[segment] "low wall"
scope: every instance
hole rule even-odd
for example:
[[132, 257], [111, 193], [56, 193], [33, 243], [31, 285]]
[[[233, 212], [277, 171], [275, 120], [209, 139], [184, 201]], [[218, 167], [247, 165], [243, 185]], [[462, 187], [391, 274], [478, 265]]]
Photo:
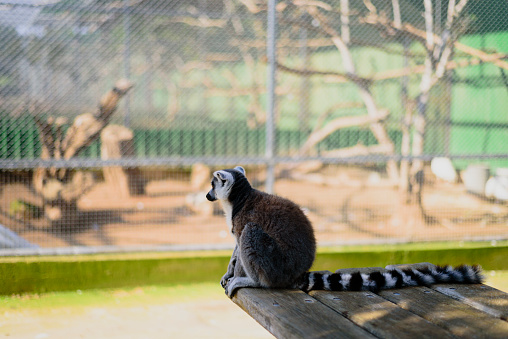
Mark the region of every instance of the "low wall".
[[[53, 291], [92, 289], [164, 284], [180, 284], [200, 282], [219, 282], [227, 267], [231, 251], [208, 251], [204, 252], [173, 252], [50, 256], [0, 257], [0, 295], [28, 293], [41, 293]], [[422, 244], [418, 245], [380, 246], [361, 248], [350, 247], [346, 248], [324, 248], [319, 250], [313, 270], [334, 270], [341, 268], [375, 266], [383, 267], [389, 264], [428, 262], [436, 264], [480, 264], [485, 270], [508, 270], [508, 243], [500, 243], [493, 247], [490, 243], [452, 244], [444, 243], [436, 245]]]

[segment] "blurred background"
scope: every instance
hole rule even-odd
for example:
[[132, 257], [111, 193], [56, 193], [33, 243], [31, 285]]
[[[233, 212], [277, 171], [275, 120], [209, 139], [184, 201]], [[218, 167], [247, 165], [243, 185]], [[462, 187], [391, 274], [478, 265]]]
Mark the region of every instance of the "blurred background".
[[292, 199], [304, 209], [314, 226], [320, 249], [314, 269], [332, 269], [427, 261], [439, 264], [481, 263], [486, 271], [488, 285], [507, 291], [508, 183], [508, 3], [504, 0], [341, 0], [322, 1], [198, 0], [0, 0], [0, 278], [0, 334], [18, 338], [139, 338], [149, 336], [153, 338], [267, 338], [272, 336], [225, 297], [218, 283], [227, 266], [233, 245], [220, 205], [205, 199], [213, 171], [242, 165], [254, 187]]
[[41, 253], [227, 248], [234, 246], [219, 205], [205, 200], [213, 170], [242, 165], [249, 179], [256, 188], [287, 197], [300, 204], [313, 222], [320, 245], [379, 244], [431, 241], [503, 240], [508, 237], [508, 3], [503, 0], [390, 0], [283, 1], [233, 0], [164, 1], [160, 0], [1, 0], [0, 7], [0, 246], [2, 255]]

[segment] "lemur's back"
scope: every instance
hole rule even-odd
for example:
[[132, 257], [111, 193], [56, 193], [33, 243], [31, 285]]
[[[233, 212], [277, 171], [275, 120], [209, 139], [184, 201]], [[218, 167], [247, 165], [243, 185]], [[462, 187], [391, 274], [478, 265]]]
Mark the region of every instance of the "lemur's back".
[[304, 242], [306, 246], [311, 246], [310, 251], [315, 250], [315, 240], [312, 225], [299, 206], [292, 202], [284, 198], [266, 193], [254, 189], [245, 203], [244, 207], [233, 219], [233, 233], [241, 232], [243, 226], [250, 222], [256, 223], [268, 234], [275, 239], [281, 244], [289, 248], [304, 245], [296, 240], [300, 240]]
[[280, 272], [287, 280], [286, 284], [297, 278], [302, 274], [310, 269], [315, 258], [316, 244], [312, 225], [299, 206], [287, 199], [256, 190], [252, 190], [243, 207], [233, 218], [233, 232], [236, 238], [240, 238], [245, 226], [251, 223], [258, 225], [278, 246], [278, 251], [273, 253], [282, 260], [275, 260], [269, 261], [275, 266], [281, 267], [273, 267], [274, 271]]

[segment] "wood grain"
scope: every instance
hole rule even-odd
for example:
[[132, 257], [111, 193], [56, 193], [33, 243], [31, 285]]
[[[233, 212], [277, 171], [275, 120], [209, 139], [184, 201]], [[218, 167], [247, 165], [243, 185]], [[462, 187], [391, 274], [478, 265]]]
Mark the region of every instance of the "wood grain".
[[508, 323], [451, 298], [430, 288], [420, 287], [415, 287], [411, 288], [407, 288], [381, 291], [379, 295], [386, 299], [411, 312], [449, 331], [454, 335], [459, 337], [476, 338], [504, 338], [508, 337]]
[[453, 338], [453, 336], [445, 330], [418, 316], [408, 311], [403, 309], [392, 303], [373, 293], [364, 291], [358, 292], [343, 292], [311, 291], [310, 295], [328, 306], [361, 327], [365, 329], [374, 335], [383, 338]]
[[374, 336], [307, 294], [299, 290], [285, 290], [244, 288], [239, 290], [233, 300], [238, 305], [273, 335], [279, 338], [374, 338]]
[[[469, 338], [508, 338], [508, 294], [483, 284], [439, 284], [431, 287], [414, 287], [386, 290], [376, 293], [365, 291], [343, 291], [339, 292], [325, 291], [312, 291], [307, 294], [299, 290], [240, 289], [232, 300], [269, 331], [278, 338], [450, 338], [458, 337]], [[336, 271], [341, 274], [359, 272], [363, 274], [387, 271], [379, 267], [341, 269]], [[387, 267], [388, 269], [425, 268], [434, 266], [428, 263], [406, 265], [398, 265]]]
[[506, 321], [508, 318], [508, 294], [486, 285], [482, 284], [467, 285], [455, 284], [441, 284], [433, 286], [433, 289], [450, 297], [466, 304], [479, 310]]

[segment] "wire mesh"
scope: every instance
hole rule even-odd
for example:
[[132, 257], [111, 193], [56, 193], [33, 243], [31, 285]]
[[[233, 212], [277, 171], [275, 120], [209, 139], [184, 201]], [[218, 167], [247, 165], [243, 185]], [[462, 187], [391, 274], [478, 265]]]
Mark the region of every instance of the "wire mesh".
[[[126, 1], [74, 1], [2, 0], [0, 6], [0, 247], [7, 253], [78, 248], [82, 251], [233, 246], [220, 207], [205, 200], [212, 170], [239, 165], [246, 167], [248, 179], [258, 188], [272, 190], [301, 204], [313, 223], [320, 244], [382, 243], [443, 240], [495, 240], [508, 238], [508, 5], [506, 1], [356, 0], [276, 2], [273, 35], [268, 34], [268, 4], [264, 1], [199, 0], [191, 1], [132, 0]], [[275, 38], [276, 53], [270, 57], [269, 38]], [[275, 70], [275, 86], [269, 86], [270, 66]], [[268, 112], [274, 97], [273, 123]]]

